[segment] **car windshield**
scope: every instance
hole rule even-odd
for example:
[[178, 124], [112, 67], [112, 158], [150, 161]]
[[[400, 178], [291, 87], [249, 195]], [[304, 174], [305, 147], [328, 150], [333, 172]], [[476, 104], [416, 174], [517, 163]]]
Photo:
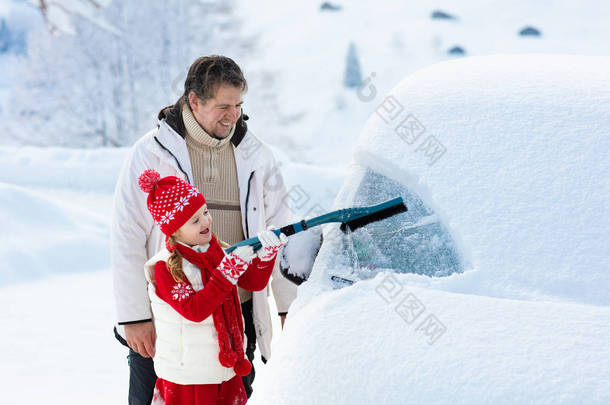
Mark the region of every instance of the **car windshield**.
[[436, 277], [440, 277], [463, 271], [464, 266], [451, 235], [431, 208], [424, 203], [419, 196], [400, 183], [367, 169], [355, 192], [353, 206], [362, 206], [373, 205], [399, 196], [403, 198], [408, 208], [407, 212], [399, 214], [387, 219], [369, 224], [342, 238], [340, 245], [343, 266], [343, 270], [333, 276], [333, 280], [348, 282], [374, 277], [379, 271], [390, 269], [398, 273], [413, 273]]

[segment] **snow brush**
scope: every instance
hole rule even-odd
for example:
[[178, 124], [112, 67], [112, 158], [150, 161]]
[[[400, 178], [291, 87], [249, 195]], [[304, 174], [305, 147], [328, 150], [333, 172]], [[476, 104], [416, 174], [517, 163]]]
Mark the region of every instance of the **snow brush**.
[[[272, 231], [278, 236], [282, 233], [288, 236], [301, 232], [313, 227], [328, 223], [339, 222], [341, 223], [340, 229], [345, 233], [349, 231], [353, 231], [370, 223], [379, 221], [407, 211], [407, 208], [401, 196], [373, 206], [348, 208], [337, 210], [307, 220], [303, 220]], [[253, 247], [254, 251], [259, 250], [262, 246], [257, 236], [253, 237], [237, 243], [225, 250], [228, 254], [238, 247], [248, 245]]]

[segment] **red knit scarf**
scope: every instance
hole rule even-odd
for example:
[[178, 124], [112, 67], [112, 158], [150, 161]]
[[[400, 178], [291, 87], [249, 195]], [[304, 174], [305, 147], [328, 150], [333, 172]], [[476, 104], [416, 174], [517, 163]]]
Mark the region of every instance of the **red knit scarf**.
[[[251, 363], [244, 357], [243, 340], [244, 334], [241, 309], [236, 286], [233, 286], [230, 292], [224, 299], [222, 303], [212, 314], [215, 327], [217, 332], [220, 351], [219, 358], [221, 365], [228, 368], [232, 367], [237, 375], [241, 376], [248, 375], [251, 369]], [[225, 255], [216, 238], [213, 234], [208, 251], [200, 253], [187, 246], [179, 243], [174, 246], [170, 246], [166, 242], [167, 248], [171, 252], [176, 248], [184, 258], [201, 269], [202, 280], [205, 285]]]

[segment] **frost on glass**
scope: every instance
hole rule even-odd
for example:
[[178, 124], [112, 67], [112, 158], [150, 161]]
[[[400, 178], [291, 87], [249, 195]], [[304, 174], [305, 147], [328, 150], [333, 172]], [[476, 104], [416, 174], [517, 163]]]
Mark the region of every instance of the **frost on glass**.
[[436, 277], [440, 277], [463, 271], [463, 265], [455, 245], [448, 231], [435, 214], [418, 196], [403, 185], [386, 177], [367, 170], [355, 194], [353, 206], [373, 205], [401, 195], [408, 208], [407, 212], [368, 225], [340, 238], [341, 261], [346, 265], [335, 280], [340, 282], [342, 277], [350, 281], [374, 277], [378, 271], [390, 269], [398, 273], [413, 273]]

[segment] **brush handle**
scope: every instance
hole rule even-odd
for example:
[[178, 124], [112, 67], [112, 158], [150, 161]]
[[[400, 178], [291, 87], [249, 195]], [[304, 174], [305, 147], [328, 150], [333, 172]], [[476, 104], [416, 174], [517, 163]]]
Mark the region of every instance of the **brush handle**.
[[[373, 206], [363, 207], [358, 207], [341, 209], [306, 220], [302, 220], [298, 222], [288, 225], [272, 231], [279, 237], [280, 233], [284, 233], [287, 236], [306, 230], [312, 227], [321, 225], [327, 223], [338, 222], [345, 223], [366, 217], [387, 209], [393, 207], [404, 205], [402, 197], [395, 198]], [[260, 249], [262, 245], [257, 237], [253, 237], [237, 243], [226, 249], [226, 252], [229, 253], [239, 246], [250, 245], [256, 251]]]
[[[289, 236], [302, 231], [308, 229], [307, 221], [301, 220], [302, 221], [289, 225], [287, 225], [281, 228], [272, 230], [278, 237], [283, 232], [285, 236]], [[252, 246], [255, 252], [259, 250], [262, 246], [262, 245], [258, 237], [253, 237], [237, 243], [233, 245], [226, 249], [227, 254], [231, 252], [236, 248], [240, 246], [248, 245]]]

